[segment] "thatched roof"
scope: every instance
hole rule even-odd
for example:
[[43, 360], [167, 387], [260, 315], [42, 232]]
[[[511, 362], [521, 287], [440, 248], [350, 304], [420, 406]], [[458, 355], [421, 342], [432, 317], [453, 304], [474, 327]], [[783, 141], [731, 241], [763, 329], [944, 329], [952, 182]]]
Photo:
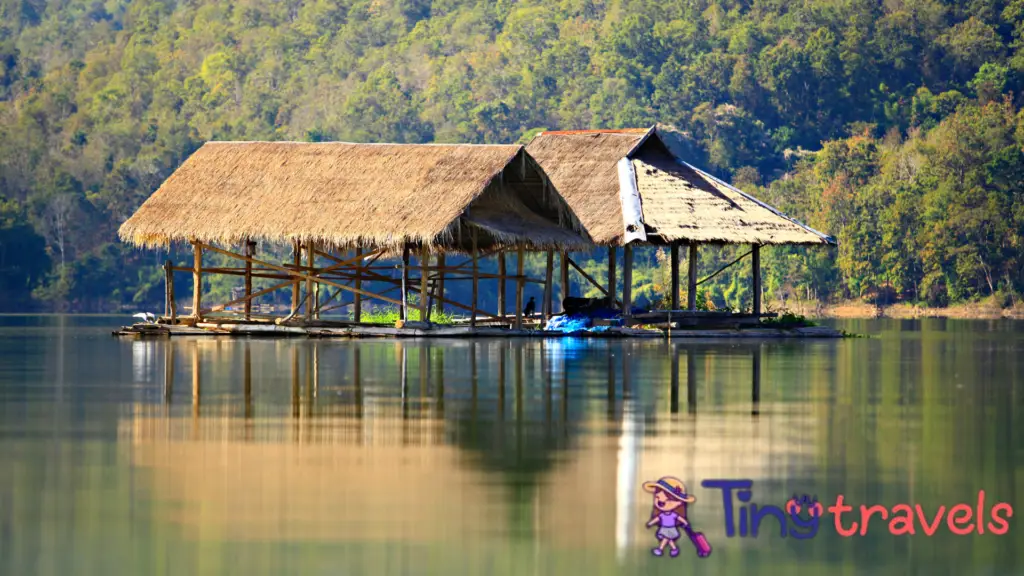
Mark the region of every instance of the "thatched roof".
[[398, 248], [406, 243], [431, 246], [435, 250], [465, 251], [470, 247], [470, 230], [477, 229], [480, 249], [496, 245], [521, 245], [538, 248], [587, 247], [589, 237], [536, 162], [519, 146], [375, 144], [269, 142], [208, 142], [183, 163], [119, 230], [120, 238], [140, 246], [166, 245], [171, 242], [194, 240], [208, 243], [235, 244], [248, 239], [267, 242], [315, 241], [341, 248], [354, 246]]
[[[834, 244], [835, 240], [789, 217], [751, 196], [679, 160], [660, 139], [655, 128], [622, 130], [553, 132], [540, 133], [527, 147], [527, 151], [537, 160], [596, 242], [605, 245], [620, 245], [635, 237], [653, 244], [667, 244], [679, 242], [773, 244]], [[620, 185], [620, 178], [633, 181], [632, 194], [640, 196], [636, 215], [632, 214], [628, 191]], [[643, 223], [642, 230], [627, 238], [626, 227], [637, 219]], [[625, 158], [629, 161], [623, 167], [618, 164]]]

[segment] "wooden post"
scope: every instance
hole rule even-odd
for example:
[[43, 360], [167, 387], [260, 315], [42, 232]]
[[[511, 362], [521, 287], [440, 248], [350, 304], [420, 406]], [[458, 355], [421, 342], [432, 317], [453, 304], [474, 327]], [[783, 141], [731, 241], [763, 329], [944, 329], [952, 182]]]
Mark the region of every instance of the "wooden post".
[[172, 261], [168, 259], [165, 263], [164, 270], [165, 268], [166, 298], [166, 313], [170, 318], [171, 324], [174, 324], [176, 320], [176, 306], [174, 290], [174, 286], [173, 265]]
[[608, 246], [608, 275], [607, 294], [608, 306], [614, 308], [616, 301], [617, 285], [616, 276], [616, 246]]
[[545, 323], [552, 317], [552, 307], [553, 287], [552, 283], [553, 277], [553, 266], [554, 254], [552, 250], [548, 250], [546, 256], [545, 278], [543, 302], [543, 319]]
[[428, 246], [425, 244], [421, 247], [420, 258], [421, 277], [420, 282], [420, 308], [421, 312], [420, 321], [427, 321], [429, 305], [428, 298], [429, 263], [430, 259]]
[[198, 321], [201, 307], [202, 283], [202, 247], [193, 243], [194, 252], [193, 283], [193, 307], [192, 316]]
[[471, 246], [472, 268], [472, 282], [471, 311], [470, 326], [475, 328], [478, 306], [478, 288], [479, 280], [478, 257], [478, 243], [477, 230], [474, 226], [471, 230]]
[[622, 311], [623, 317], [628, 319], [631, 315], [632, 301], [632, 278], [633, 252], [631, 244], [627, 244], [623, 247], [624, 251], [623, 274], [623, 297], [622, 302], [623, 306]]
[[680, 303], [679, 292], [679, 245], [674, 243], [671, 246], [671, 288], [672, 292], [671, 297], [671, 310], [679, 310]]
[[[360, 293], [356, 292], [354, 296], [353, 309], [353, 322], [361, 322], [361, 312], [362, 296]], [[355, 283], [355, 288], [360, 291], [362, 287], [362, 271], [359, 269], [362, 265], [362, 260], [358, 259], [355, 264], [357, 267]], [[355, 247], [355, 256], [358, 257], [362, 255], [362, 251], [360, 246]]]
[[754, 245], [752, 249], [752, 263], [753, 285], [753, 314], [758, 315], [761, 313], [761, 293], [762, 289], [761, 282], [760, 245]]
[[[244, 316], [246, 321], [251, 320], [252, 300], [248, 298], [252, 295], [252, 263], [250, 259], [245, 262], [245, 296], [246, 298], [244, 306]], [[255, 257], [255, 242], [246, 241], [246, 256], [250, 258]]]
[[688, 292], [687, 305], [689, 310], [694, 311], [697, 309], [697, 296], [696, 292], [697, 286], [697, 264], [698, 252], [696, 243], [690, 243], [688, 257]]
[[504, 319], [507, 314], [506, 301], [506, 260], [505, 253], [502, 251], [497, 254], [498, 260], [498, 290], [497, 294], [498, 304], [498, 316]]
[[[296, 277], [292, 284], [292, 293], [290, 314], [294, 315], [298, 309], [300, 296], [300, 282], [298, 277]], [[301, 264], [301, 246], [298, 240], [293, 241], [293, 270], [297, 272]]]
[[562, 250], [560, 260], [560, 285], [561, 299], [562, 301], [559, 309], [563, 312], [565, 311], [564, 302], [571, 294], [571, 289], [569, 273], [569, 261], [568, 252]]
[[408, 306], [407, 297], [409, 278], [408, 267], [409, 269], [410, 253], [409, 246], [407, 245], [403, 245], [402, 257], [402, 268], [401, 272], [402, 276], [401, 282], [402, 298], [401, 297], [402, 304], [400, 308], [400, 318], [404, 321], [408, 321]]
[[[307, 277], [305, 284], [305, 302], [306, 304], [304, 314], [306, 320], [313, 318], [316, 302], [314, 292], [314, 283], [312, 277]], [[309, 268], [307, 274], [311, 276], [315, 273], [315, 256], [314, 243], [310, 241], [306, 243], [307, 268]]]
[[437, 255], [438, 274], [435, 286], [436, 294], [438, 298], [437, 303], [437, 309], [438, 313], [442, 313], [444, 309], [444, 303], [443, 301], [445, 288], [446, 260], [446, 256], [443, 252]]
[[524, 268], [524, 249], [521, 247], [517, 249], [517, 269], [516, 292], [516, 330], [522, 329], [523, 321], [524, 295], [524, 284], [523, 280]]

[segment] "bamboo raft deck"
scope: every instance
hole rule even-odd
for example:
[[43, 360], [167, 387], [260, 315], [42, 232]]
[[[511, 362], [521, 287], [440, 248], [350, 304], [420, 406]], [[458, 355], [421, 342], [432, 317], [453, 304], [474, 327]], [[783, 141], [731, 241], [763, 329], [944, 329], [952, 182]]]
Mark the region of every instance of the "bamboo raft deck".
[[468, 326], [431, 324], [412, 322], [402, 327], [321, 321], [307, 324], [283, 325], [268, 323], [228, 321], [220, 322], [212, 321], [198, 322], [195, 326], [179, 324], [138, 323], [113, 331], [114, 336], [141, 338], [146, 337], [212, 336], [231, 337], [294, 337], [317, 338], [475, 338], [479, 337], [504, 338], [712, 338], [842, 338], [844, 333], [825, 327], [801, 327], [788, 329], [771, 327], [686, 328], [656, 329], [641, 327], [611, 326], [600, 332], [579, 331], [567, 333], [528, 328], [508, 328], [493, 326]]

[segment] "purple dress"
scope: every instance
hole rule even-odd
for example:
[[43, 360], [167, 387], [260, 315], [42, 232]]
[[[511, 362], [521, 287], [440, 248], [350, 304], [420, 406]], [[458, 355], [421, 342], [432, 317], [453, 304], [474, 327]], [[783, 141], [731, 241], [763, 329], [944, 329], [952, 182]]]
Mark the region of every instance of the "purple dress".
[[659, 528], [655, 535], [660, 539], [666, 539], [674, 541], [680, 537], [680, 533], [678, 527], [682, 522], [681, 517], [675, 511], [661, 512], [658, 517], [659, 521]]

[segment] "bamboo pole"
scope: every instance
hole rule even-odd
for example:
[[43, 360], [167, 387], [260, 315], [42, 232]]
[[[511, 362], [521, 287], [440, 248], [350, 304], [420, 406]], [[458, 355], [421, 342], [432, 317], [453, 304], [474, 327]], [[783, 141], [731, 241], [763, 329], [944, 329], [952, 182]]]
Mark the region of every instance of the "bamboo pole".
[[608, 305], [613, 308], [616, 303], [617, 282], [616, 279], [616, 246], [608, 246], [608, 281], [606, 294], [607, 294]]
[[194, 253], [193, 282], [193, 310], [192, 315], [197, 321], [200, 317], [202, 288], [202, 245], [198, 243], [193, 243]]
[[[294, 277], [292, 288], [290, 315], [294, 315], [297, 311], [299, 306], [300, 290], [300, 282], [298, 277]], [[301, 246], [299, 241], [293, 241], [293, 272], [297, 272], [301, 265]]]
[[478, 266], [478, 243], [477, 230], [474, 226], [471, 230], [471, 246], [473, 282], [472, 280], [471, 313], [470, 326], [475, 328], [477, 318], [479, 273]]
[[[314, 317], [316, 302], [314, 292], [314, 284], [312, 276], [307, 276], [305, 283], [305, 307], [304, 316], [307, 321]], [[308, 241], [305, 248], [307, 260], [307, 267], [312, 273], [315, 269], [315, 255], [313, 241]]]
[[517, 249], [517, 270], [516, 293], [516, 330], [522, 329], [523, 320], [524, 294], [524, 284], [522, 280], [524, 269], [524, 249], [521, 247]]
[[697, 263], [698, 251], [696, 243], [690, 243], [688, 257], [688, 283], [687, 306], [689, 310], [694, 311], [697, 309], [696, 302], [697, 296], [696, 292], [697, 282]]
[[761, 293], [762, 289], [761, 282], [760, 245], [754, 245], [752, 251], [752, 264], [753, 286], [753, 314], [757, 315], [761, 314]]
[[[354, 296], [353, 307], [353, 320], [358, 323], [361, 322], [362, 295], [360, 293], [356, 292]], [[354, 286], [357, 290], [361, 290], [362, 286], [362, 273], [361, 269], [357, 269], [356, 273], [356, 277], [354, 281]], [[357, 259], [362, 256], [362, 247], [357, 245], [355, 249], [355, 256]], [[361, 263], [362, 260], [357, 260], [357, 264]]]
[[623, 284], [622, 313], [624, 318], [628, 318], [632, 316], [632, 278], [633, 256], [632, 244], [625, 244], [624, 249], [623, 276]]
[[545, 323], [552, 317], [552, 307], [553, 287], [552, 283], [553, 275], [553, 266], [554, 254], [552, 250], [548, 250], [546, 256], [545, 277], [543, 303], [543, 318]]
[[571, 296], [571, 289], [569, 273], [569, 259], [568, 252], [562, 250], [560, 257], [560, 282], [561, 304], [559, 308], [561, 312], [565, 312], [565, 299]]
[[408, 270], [409, 266], [410, 254], [409, 246], [405, 244], [402, 251], [401, 277], [402, 283], [402, 292], [400, 312], [400, 318], [404, 321], [408, 321], [408, 309], [407, 294], [409, 286], [409, 275]]
[[429, 287], [429, 250], [426, 244], [421, 247], [420, 260], [421, 273], [420, 284], [420, 308], [421, 312], [420, 321], [427, 321], [429, 313], [428, 291]]
[[168, 259], [165, 264], [166, 299], [167, 314], [170, 318], [171, 324], [174, 324], [176, 320], [176, 304], [174, 290], [174, 278], [173, 273], [174, 269], [172, 261]]
[[[437, 296], [443, 299], [445, 291], [445, 278], [446, 256], [443, 252], [437, 255], [437, 266], [438, 272], [437, 281], [435, 285], [436, 295]], [[439, 299], [437, 309], [438, 313], [443, 313], [444, 308], [443, 301]]]
[[680, 305], [679, 292], [679, 248], [678, 244], [672, 243], [671, 248], [671, 310], [678, 310]]
[[[364, 290], [357, 290], [353, 287], [344, 285], [321, 277], [322, 278], [315, 278], [315, 281], [351, 292], [363, 294], [364, 296], [384, 301], [392, 304], [401, 305], [400, 301], [395, 299], [389, 298]], [[291, 270], [287, 267], [275, 265], [258, 259], [252, 258], [253, 263], [269, 268], [286, 272], [290, 272], [292, 276], [297, 279], [293, 282], [298, 282], [306, 278], [311, 276], [297, 270]], [[209, 245], [203, 244], [204, 249], [238, 258], [245, 259], [245, 257]], [[334, 266], [339, 268], [343, 264], [338, 264]]]
[[[246, 299], [244, 305], [245, 320], [251, 320], [252, 304], [252, 261], [245, 261], [245, 293]], [[255, 254], [255, 242], [246, 241], [246, 256], [252, 258]]]
[[506, 256], [504, 252], [499, 252], [497, 256], [498, 260], [498, 290], [497, 294], [498, 304], [498, 315], [503, 318], [507, 315], [506, 302]]

